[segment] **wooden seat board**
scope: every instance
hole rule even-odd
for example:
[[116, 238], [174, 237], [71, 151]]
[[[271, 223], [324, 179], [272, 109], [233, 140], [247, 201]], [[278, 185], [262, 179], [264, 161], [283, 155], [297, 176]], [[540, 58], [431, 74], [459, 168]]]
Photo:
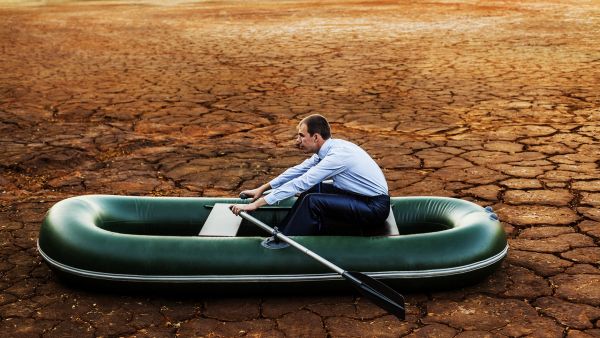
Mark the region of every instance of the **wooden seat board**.
[[216, 203], [210, 213], [198, 236], [205, 236], [228, 237], [234, 237], [236, 236], [242, 221], [242, 217], [234, 215], [229, 208], [230, 204], [220, 203]]

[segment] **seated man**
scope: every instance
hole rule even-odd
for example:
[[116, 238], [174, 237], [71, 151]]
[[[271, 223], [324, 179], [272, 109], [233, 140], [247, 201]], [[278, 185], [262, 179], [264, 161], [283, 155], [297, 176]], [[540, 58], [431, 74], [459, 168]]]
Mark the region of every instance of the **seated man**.
[[[242, 211], [252, 211], [266, 204], [270, 205], [301, 192], [301, 194], [280, 226], [284, 235], [314, 235], [331, 233], [332, 228], [343, 225], [345, 234], [363, 234], [372, 232], [383, 226], [390, 210], [390, 200], [387, 183], [382, 171], [372, 158], [360, 147], [348, 141], [331, 138], [330, 125], [322, 115], [310, 115], [299, 123], [296, 143], [299, 148], [313, 155], [302, 163], [290, 168], [273, 180], [255, 189], [241, 192], [254, 200], [249, 204], [231, 205], [232, 212], [237, 215]], [[320, 183], [326, 179], [333, 179], [333, 185]], [[264, 191], [272, 189], [270, 194], [263, 196]]]

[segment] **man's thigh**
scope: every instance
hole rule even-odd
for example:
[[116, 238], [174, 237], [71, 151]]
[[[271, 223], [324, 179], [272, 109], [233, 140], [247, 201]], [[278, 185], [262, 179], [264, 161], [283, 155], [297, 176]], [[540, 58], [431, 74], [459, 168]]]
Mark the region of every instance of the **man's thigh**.
[[318, 212], [323, 224], [324, 223], [338, 224], [361, 224], [365, 221], [370, 218], [371, 211], [366, 201], [365, 201], [358, 197], [350, 195], [345, 195], [321, 193], [314, 193], [307, 196], [310, 200], [309, 204], [313, 205], [313, 212]]

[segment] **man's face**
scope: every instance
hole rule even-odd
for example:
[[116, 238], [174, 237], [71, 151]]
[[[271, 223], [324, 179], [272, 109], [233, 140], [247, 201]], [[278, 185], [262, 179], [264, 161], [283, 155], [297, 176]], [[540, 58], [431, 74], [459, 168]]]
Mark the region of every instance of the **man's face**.
[[298, 133], [296, 141], [296, 146], [302, 150], [307, 153], [315, 153], [319, 150], [318, 139], [318, 134], [316, 133], [311, 136], [308, 132], [306, 124], [301, 124], [298, 130]]

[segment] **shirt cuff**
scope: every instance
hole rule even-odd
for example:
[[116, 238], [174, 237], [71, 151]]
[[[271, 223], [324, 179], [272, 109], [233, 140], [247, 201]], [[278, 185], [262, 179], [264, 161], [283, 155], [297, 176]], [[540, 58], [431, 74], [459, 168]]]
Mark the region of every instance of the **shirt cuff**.
[[263, 198], [268, 205], [272, 205], [277, 202], [277, 201], [273, 194], [270, 194], [263, 196]]

